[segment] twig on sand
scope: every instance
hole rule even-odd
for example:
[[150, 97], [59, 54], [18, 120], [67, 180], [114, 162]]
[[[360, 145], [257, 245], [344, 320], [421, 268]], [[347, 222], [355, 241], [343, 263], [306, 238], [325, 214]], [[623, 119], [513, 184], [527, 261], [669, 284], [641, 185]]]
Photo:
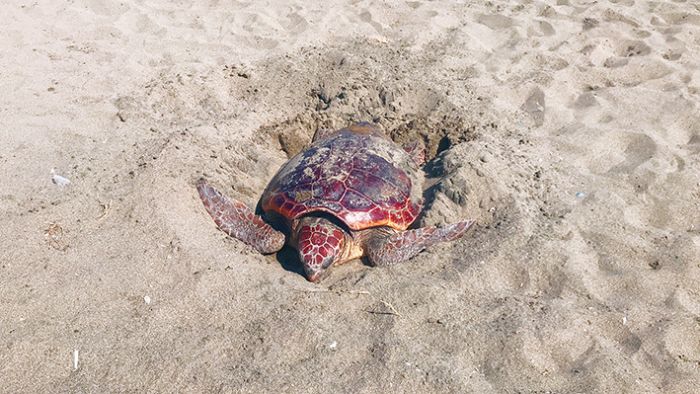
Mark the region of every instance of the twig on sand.
[[47, 227], [44, 231], [45, 236], [49, 245], [53, 248], [60, 251], [65, 251], [69, 246], [63, 239], [64, 232], [63, 228], [59, 223], [55, 222], [50, 222]]
[[111, 199], [108, 203], [100, 203], [103, 209], [103, 211], [99, 217], [97, 217], [97, 220], [100, 221], [106, 218], [109, 214], [111, 209], [112, 201]]
[[394, 306], [390, 303], [382, 299], [379, 299], [373, 296], [369, 291], [363, 290], [334, 290], [326, 288], [306, 288], [300, 289], [298, 288], [294, 290], [301, 291], [311, 293], [324, 293], [349, 294], [353, 294], [368, 295], [379, 302], [380, 302], [390, 310], [386, 311], [362, 310], [365, 312], [373, 314], [384, 315], [392, 315], [402, 317], [402, 316]]
[[394, 312], [372, 311], [374, 310], [363, 310], [363, 311], [371, 314], [384, 315], [393, 315], [401, 317], [400, 316], [400, 315]]
[[402, 316], [391, 303], [388, 302], [381, 299], [378, 299], [378, 301], [385, 305], [385, 306], [391, 310], [392, 311], [385, 312], [387, 311], [374, 311], [366, 310], [364, 311], [370, 313], [374, 314], [393, 315], [400, 317], [402, 317]]
[[334, 290], [326, 288], [306, 288], [300, 289], [298, 288], [294, 290], [312, 293], [326, 293], [347, 294], [354, 294], [371, 295], [371, 293], [367, 291], [363, 290]]

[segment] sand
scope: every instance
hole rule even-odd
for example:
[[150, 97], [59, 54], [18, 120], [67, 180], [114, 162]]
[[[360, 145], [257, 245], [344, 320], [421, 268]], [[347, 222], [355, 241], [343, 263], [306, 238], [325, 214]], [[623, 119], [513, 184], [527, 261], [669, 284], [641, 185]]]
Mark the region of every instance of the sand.
[[[9, 0], [0, 14], [0, 359], [1, 393], [71, 392], [338, 392], [553, 392], [690, 393], [700, 381], [700, 7], [695, 1], [467, 1], [356, 2], [99, 0], [21, 2]], [[429, 150], [426, 211], [419, 224], [442, 224], [475, 217], [479, 225], [461, 241], [428, 249], [411, 261], [387, 268], [371, 268], [358, 261], [337, 268], [318, 286], [305, 280], [291, 250], [265, 257], [217, 230], [198, 198], [193, 184], [201, 175], [232, 196], [254, 205], [277, 168], [307, 143], [318, 127], [341, 127], [358, 120], [375, 120], [399, 143], [422, 138]]]

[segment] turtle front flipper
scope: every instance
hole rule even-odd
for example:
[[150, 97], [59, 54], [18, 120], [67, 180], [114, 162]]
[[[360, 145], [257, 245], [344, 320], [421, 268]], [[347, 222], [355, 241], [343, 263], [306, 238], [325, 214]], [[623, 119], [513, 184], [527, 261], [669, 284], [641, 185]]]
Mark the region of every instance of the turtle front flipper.
[[474, 220], [468, 220], [444, 226], [439, 228], [432, 226], [411, 230], [407, 230], [388, 235], [377, 235], [370, 239], [367, 243], [365, 251], [371, 263], [376, 266], [390, 265], [396, 263], [408, 260], [426, 248], [438, 243], [443, 242], [452, 241], [462, 236], [473, 224]]
[[266, 254], [273, 253], [280, 250], [285, 245], [285, 234], [274, 229], [253, 212], [247, 205], [238, 201], [229, 199], [207, 183], [204, 179], [200, 179], [197, 184], [197, 189], [207, 211], [217, 224], [218, 228], [230, 236], [240, 240], [253, 247], [261, 253]]

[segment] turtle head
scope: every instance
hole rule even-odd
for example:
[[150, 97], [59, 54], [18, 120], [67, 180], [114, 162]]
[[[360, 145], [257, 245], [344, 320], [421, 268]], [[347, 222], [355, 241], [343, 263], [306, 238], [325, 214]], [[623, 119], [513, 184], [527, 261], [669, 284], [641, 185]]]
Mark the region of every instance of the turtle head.
[[345, 230], [329, 220], [319, 217], [305, 217], [300, 219], [297, 229], [297, 247], [299, 254], [307, 279], [312, 282], [318, 282], [324, 275], [327, 269], [342, 258], [345, 241]]

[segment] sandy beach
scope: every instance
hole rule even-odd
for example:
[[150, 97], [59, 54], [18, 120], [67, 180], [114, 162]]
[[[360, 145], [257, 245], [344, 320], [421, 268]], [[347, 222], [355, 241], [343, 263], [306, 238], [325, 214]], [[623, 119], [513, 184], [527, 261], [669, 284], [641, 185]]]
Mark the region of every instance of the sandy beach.
[[[79, 0], [67, 2], [7, 0], [0, 15], [0, 374], [0, 393], [138, 393], [149, 392], [276, 393], [692, 393], [700, 383], [700, 6], [697, 1], [593, 0], [500, 1], [255, 1]], [[472, 217], [478, 223], [464, 239], [428, 249], [409, 261], [389, 267], [371, 267], [359, 260], [338, 267], [318, 285], [306, 281], [293, 250], [265, 256], [216, 229], [198, 197], [194, 182], [203, 176], [226, 193], [253, 206], [278, 168], [307, 145], [318, 128], [341, 128], [359, 120], [376, 122], [399, 144], [421, 139], [427, 146], [426, 207], [417, 225], [441, 225]]]

